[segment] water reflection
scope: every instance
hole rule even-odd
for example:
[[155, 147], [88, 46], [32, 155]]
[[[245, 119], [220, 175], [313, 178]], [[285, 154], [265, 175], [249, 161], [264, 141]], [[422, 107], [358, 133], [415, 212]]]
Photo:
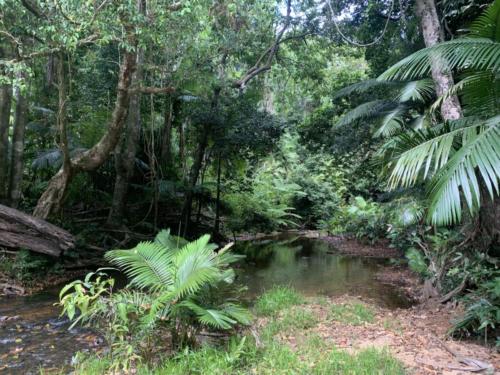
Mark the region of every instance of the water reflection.
[[376, 280], [375, 275], [384, 266], [385, 261], [376, 259], [345, 256], [338, 253], [328, 244], [322, 240], [285, 236], [280, 237], [256, 242], [240, 242], [235, 247], [235, 251], [246, 255], [246, 259], [242, 261], [237, 272], [239, 282], [248, 286], [248, 296], [251, 298], [274, 285], [290, 285], [307, 295], [319, 294], [333, 296], [347, 294], [372, 299], [385, 307], [409, 307], [409, 301], [392, 287]]

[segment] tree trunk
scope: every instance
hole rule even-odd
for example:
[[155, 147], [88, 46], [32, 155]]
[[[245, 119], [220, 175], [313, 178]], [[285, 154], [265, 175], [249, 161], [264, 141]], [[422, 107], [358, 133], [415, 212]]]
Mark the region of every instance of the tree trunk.
[[[421, 22], [421, 27], [424, 40], [426, 47], [430, 47], [445, 40], [444, 35], [439, 20], [434, 0], [416, 0], [416, 9]], [[442, 59], [434, 56], [431, 60], [431, 72], [435, 85], [437, 95], [440, 96], [453, 87], [454, 83], [452, 74], [446, 62]], [[441, 108], [441, 115], [444, 120], [452, 120], [460, 118], [462, 114], [461, 106], [457, 96], [455, 95], [443, 101]]]
[[9, 140], [8, 138], [10, 126], [10, 117], [12, 94], [12, 87], [10, 84], [0, 85], [0, 202], [6, 198], [6, 192], [8, 177], [8, 156]]
[[[123, 54], [123, 59], [121, 64], [115, 104], [111, 120], [106, 133], [102, 137], [96, 145], [81, 154], [76, 156], [71, 159], [72, 172], [70, 173], [61, 168], [50, 181], [47, 188], [40, 198], [34, 211], [34, 216], [42, 218], [47, 218], [50, 214], [59, 210], [62, 204], [66, 189], [73, 174], [83, 171], [92, 171], [98, 168], [107, 160], [119, 141], [127, 116], [130, 98], [129, 90], [131, 85], [132, 76], [136, 68], [137, 53], [130, 50], [125, 50]], [[128, 41], [130, 45], [135, 46], [136, 42], [133, 29], [131, 25], [125, 25]]]
[[174, 100], [171, 95], [166, 97], [166, 105], [164, 119], [164, 125], [162, 141], [160, 156], [161, 156], [161, 165], [165, 166], [167, 169], [171, 167], [172, 156], [171, 155], [172, 129], [173, 120], [174, 114]]
[[202, 132], [195, 155], [193, 164], [190, 172], [188, 184], [188, 189], [186, 193], [184, 205], [182, 211], [182, 221], [184, 226], [183, 231], [183, 235], [186, 235], [188, 228], [191, 222], [191, 216], [193, 196], [193, 192], [199, 177], [200, 172], [202, 165], [203, 159], [206, 149], [208, 145], [209, 131], [209, 125], [204, 125]]
[[65, 251], [75, 247], [75, 239], [71, 234], [64, 230], [43, 220], [34, 217], [12, 208], [6, 206], [0, 205], [0, 246], [18, 249], [23, 248], [53, 256], [58, 256]]
[[[24, 155], [24, 137], [27, 120], [28, 104], [26, 97], [22, 92], [20, 87], [16, 87], [15, 92], [16, 106], [15, 110], [14, 125], [12, 141], [11, 166], [9, 184], [9, 198], [10, 206], [16, 208], [18, 207], [22, 192], [22, 184], [24, 165], [23, 159]], [[24, 78], [24, 76], [20, 74], [20, 78]]]
[[[188, 227], [191, 221], [191, 215], [193, 195], [193, 191], [196, 185], [202, 165], [205, 152], [208, 145], [209, 136], [212, 128], [211, 124], [204, 124], [202, 132], [191, 170], [189, 181], [188, 190], [186, 194], [185, 201], [182, 212], [182, 217], [184, 225], [183, 234], [186, 235]], [[216, 87], [214, 90], [214, 94], [211, 105], [211, 109], [214, 113], [218, 107], [221, 91], [221, 87]], [[225, 56], [222, 62], [225, 63]]]
[[[135, 167], [135, 161], [138, 144], [140, 139], [141, 119], [141, 93], [133, 93], [130, 98], [129, 110], [126, 125], [126, 129], [122, 137], [121, 141], [116, 148], [115, 155], [115, 163], [116, 177], [112, 203], [108, 218], [108, 224], [116, 226], [122, 224], [125, 213], [125, 205], [129, 182], [133, 175]], [[137, 68], [132, 80], [134, 85], [141, 85], [143, 78], [143, 70], [144, 50], [139, 50], [137, 57]]]
[[185, 123], [189, 123], [189, 118], [186, 118], [185, 120], [179, 123], [178, 133], [179, 141], [179, 157], [180, 167], [182, 174], [183, 179], [185, 178], [186, 172], [186, 166], [185, 145], [185, 130], [184, 132]]
[[483, 183], [481, 188], [481, 204], [479, 214], [479, 222], [481, 239], [486, 247], [495, 246], [497, 252], [500, 252], [500, 197], [496, 194], [492, 200], [492, 198]]
[[216, 211], [215, 216], [214, 231], [214, 235], [218, 234], [220, 231], [220, 206], [221, 184], [221, 155], [220, 151], [218, 156], [217, 175], [217, 183], [216, 204]]

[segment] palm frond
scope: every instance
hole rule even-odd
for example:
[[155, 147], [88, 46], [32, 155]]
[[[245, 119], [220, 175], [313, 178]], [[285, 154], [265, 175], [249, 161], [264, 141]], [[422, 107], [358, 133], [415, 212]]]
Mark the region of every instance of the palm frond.
[[334, 96], [333, 95], [333, 100], [337, 100], [337, 99], [349, 96], [353, 94], [361, 94], [366, 92], [374, 88], [381, 87], [392, 87], [400, 85], [400, 82], [390, 81], [383, 81], [374, 79], [370, 79], [359, 82], [353, 84], [343, 88], [336, 92]]
[[462, 38], [445, 42], [429, 47], [420, 50], [402, 60], [391, 67], [379, 76], [377, 80], [411, 80], [429, 76], [431, 71], [431, 62], [436, 63], [440, 62], [443, 68], [454, 70], [489, 70], [497, 73], [500, 69], [500, 43], [484, 38]]
[[182, 237], [171, 235], [170, 233], [170, 229], [164, 229], [159, 232], [156, 236], [154, 242], [159, 244], [170, 250], [177, 250], [185, 246], [189, 242]]
[[431, 111], [435, 111], [439, 110], [443, 102], [455, 95], [461, 95], [462, 106], [468, 115], [479, 115], [483, 117], [491, 116], [497, 113], [500, 106], [500, 82], [499, 75], [488, 71], [481, 71], [470, 73], [454, 85], [436, 100], [431, 107]]
[[135, 248], [128, 250], [116, 250], [110, 251], [105, 254], [105, 258], [124, 272], [130, 280], [132, 285], [141, 288], [145, 288], [158, 289], [170, 286], [173, 282], [172, 267], [172, 253], [160, 244], [149, 242], [141, 242]]
[[495, 0], [477, 19], [473, 21], [470, 27], [470, 32], [469, 36], [473, 37], [488, 38], [495, 41], [500, 42], [500, 0]]
[[435, 85], [432, 79], [423, 79], [421, 80], [411, 81], [407, 83], [399, 90], [397, 95], [396, 100], [402, 102], [413, 101], [425, 103], [431, 99], [435, 96]]
[[441, 171], [435, 177], [431, 185], [429, 194], [431, 198], [429, 214], [429, 222], [438, 225], [447, 225], [461, 221], [462, 216], [461, 197], [462, 192], [466, 203], [471, 213], [476, 213], [480, 205], [480, 185], [479, 176], [486, 187], [491, 198], [499, 194], [500, 166], [500, 116], [496, 116], [477, 126], [467, 128], [463, 135], [462, 146], [451, 158]]
[[432, 165], [434, 173], [445, 166], [448, 161], [450, 155], [458, 148], [457, 141], [462, 135], [470, 129], [474, 129], [479, 126], [477, 122], [473, 121], [455, 121], [439, 125], [432, 128], [420, 131], [412, 131], [404, 133], [398, 136], [392, 146], [393, 156], [397, 160], [393, 168], [388, 181], [390, 189], [393, 189], [399, 186], [408, 187], [413, 185], [419, 177], [426, 179], [429, 175]]
[[378, 137], [385, 137], [393, 135], [400, 131], [402, 127], [403, 121], [402, 115], [406, 114], [408, 107], [404, 105], [400, 105], [393, 110], [386, 114], [382, 120], [381, 126], [380, 126], [373, 136]]
[[233, 319], [222, 311], [208, 308], [204, 308], [190, 300], [186, 300], [181, 303], [180, 306], [187, 308], [194, 312], [201, 323], [205, 325], [220, 329], [228, 329], [238, 321]]
[[189, 293], [195, 293], [205, 284], [218, 279], [220, 274], [218, 269], [214, 260], [217, 255], [214, 251], [217, 246], [209, 244], [210, 236], [205, 234], [197, 240], [189, 243], [175, 253], [173, 260], [176, 269], [175, 282], [173, 288], [178, 298], [182, 297]]
[[346, 114], [337, 122], [336, 126], [343, 126], [351, 124], [358, 120], [374, 118], [382, 116], [384, 112], [389, 111], [395, 109], [398, 105], [398, 103], [390, 101], [384, 100], [376, 100], [368, 102], [362, 104], [350, 111]]
[[222, 311], [230, 317], [240, 323], [245, 325], [249, 325], [251, 323], [252, 317], [250, 313], [247, 309], [235, 304], [231, 303], [227, 303], [222, 306]]

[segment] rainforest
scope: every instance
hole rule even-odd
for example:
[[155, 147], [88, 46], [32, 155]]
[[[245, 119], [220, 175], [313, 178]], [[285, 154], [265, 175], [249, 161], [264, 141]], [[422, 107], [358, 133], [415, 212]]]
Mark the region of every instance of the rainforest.
[[500, 0], [0, 0], [0, 374], [353, 374], [495, 374], [500, 365]]

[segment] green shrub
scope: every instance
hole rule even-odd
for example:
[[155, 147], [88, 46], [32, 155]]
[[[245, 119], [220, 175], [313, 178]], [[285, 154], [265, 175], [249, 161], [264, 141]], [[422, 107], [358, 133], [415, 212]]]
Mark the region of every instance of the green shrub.
[[339, 213], [329, 223], [329, 231], [335, 234], [349, 234], [359, 239], [365, 239], [372, 243], [380, 239], [385, 237], [388, 227], [387, 214], [381, 205], [375, 202], [366, 201], [362, 196], [356, 196], [350, 205], [341, 209]]
[[405, 255], [408, 260], [408, 265], [411, 270], [415, 272], [424, 277], [428, 275], [428, 266], [424, 255], [420, 251], [415, 248], [411, 248], [406, 251]]
[[89, 325], [102, 331], [110, 347], [115, 371], [126, 371], [144, 359], [162, 336], [161, 331], [169, 331], [174, 349], [194, 345], [197, 332], [202, 328], [226, 330], [239, 323], [250, 324], [250, 314], [246, 309], [236, 304], [230, 294], [223, 292], [225, 287], [229, 287], [234, 279], [234, 272], [228, 265], [240, 258], [225, 250], [215, 252], [216, 246], [209, 243], [209, 236], [205, 235], [193, 242], [188, 242], [181, 238], [173, 236], [167, 231], [161, 231], [153, 242], [142, 242], [130, 250], [115, 250], [107, 253], [106, 258], [129, 277], [129, 286], [119, 291], [113, 292], [114, 280], [107, 278], [102, 272], [88, 274], [84, 280], [77, 280], [65, 286], [60, 292], [60, 304], [63, 308], [63, 314], [67, 314], [74, 324], [81, 323]]

